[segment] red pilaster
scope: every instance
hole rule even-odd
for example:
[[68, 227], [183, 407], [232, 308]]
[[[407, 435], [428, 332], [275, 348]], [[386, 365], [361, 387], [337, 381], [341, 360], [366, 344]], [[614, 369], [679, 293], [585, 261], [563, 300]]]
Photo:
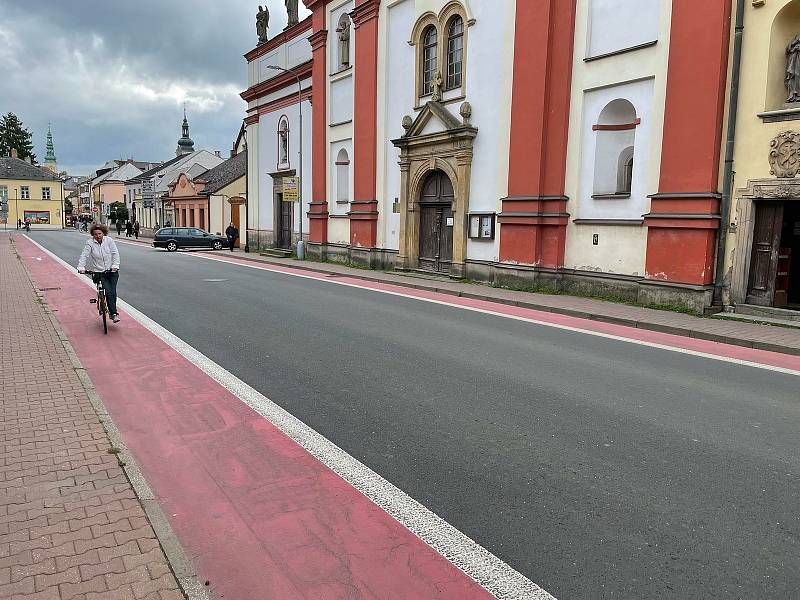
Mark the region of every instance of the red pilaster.
[[378, 204], [377, 199], [377, 99], [378, 19], [380, 0], [357, 0], [355, 9], [351, 13], [355, 36], [354, 130], [354, 199], [351, 204], [350, 219], [350, 242], [352, 247], [374, 248], [377, 243]]
[[673, 4], [659, 192], [652, 197], [651, 212], [645, 215], [645, 224], [648, 228], [646, 271], [648, 278], [686, 284], [705, 285], [712, 283], [716, 235], [719, 225], [719, 208], [718, 177], [727, 69], [731, 4], [730, 0], [707, 0], [701, 3], [691, 0], [674, 0]]
[[327, 126], [326, 121], [327, 61], [326, 53], [327, 33], [325, 26], [325, 2], [320, 2], [308, 7], [312, 10], [313, 32], [309, 38], [313, 54], [312, 73], [312, 197], [309, 206], [309, 241], [323, 244], [327, 242], [328, 205], [326, 188], [327, 164]]
[[508, 196], [502, 200], [502, 211], [498, 218], [500, 225], [500, 261], [555, 267], [563, 266], [565, 240], [568, 217], [564, 193], [576, 0], [517, 0], [515, 31]]

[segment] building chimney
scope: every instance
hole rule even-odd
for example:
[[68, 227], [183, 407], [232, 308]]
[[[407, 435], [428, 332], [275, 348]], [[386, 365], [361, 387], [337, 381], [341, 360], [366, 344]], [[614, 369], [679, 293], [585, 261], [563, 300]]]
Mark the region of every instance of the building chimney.
[[216, 157], [221, 158], [221, 151], [217, 150], [215, 150], [214, 153]]
[[30, 155], [27, 155], [24, 160], [29, 164], [32, 164], [32, 160]]
[[10, 153], [11, 158], [18, 158], [18, 152], [16, 148], [11, 148]]

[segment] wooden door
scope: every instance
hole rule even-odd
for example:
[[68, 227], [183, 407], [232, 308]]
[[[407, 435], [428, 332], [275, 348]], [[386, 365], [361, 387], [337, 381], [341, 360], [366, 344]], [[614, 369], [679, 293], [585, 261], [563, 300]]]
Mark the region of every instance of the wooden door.
[[756, 213], [753, 236], [753, 241], [747, 299], [747, 303], [764, 306], [773, 306], [783, 216], [783, 202], [758, 202], [756, 206]]
[[279, 248], [290, 249], [292, 245], [292, 229], [293, 211], [294, 203], [290, 202], [283, 202], [282, 195], [279, 195], [280, 215], [280, 221], [278, 245]]
[[449, 272], [452, 261], [453, 245], [453, 218], [452, 205], [454, 197], [452, 184], [446, 174], [440, 171], [435, 171], [428, 177], [423, 185], [420, 200], [419, 255], [419, 267], [426, 270], [445, 273]]
[[[231, 221], [234, 225], [240, 232], [241, 237], [240, 216], [240, 204], [231, 204], [230, 207], [231, 217]], [[234, 247], [240, 247], [239, 243], [240, 237], [235, 242]]]

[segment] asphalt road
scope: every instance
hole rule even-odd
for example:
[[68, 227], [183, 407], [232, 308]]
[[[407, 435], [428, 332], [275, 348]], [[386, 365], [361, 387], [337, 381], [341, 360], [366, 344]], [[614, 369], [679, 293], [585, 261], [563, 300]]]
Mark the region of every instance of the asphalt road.
[[[272, 399], [560, 599], [585, 598], [798, 598], [800, 584], [800, 378], [398, 297], [129, 245], [120, 245], [123, 258], [119, 296]], [[30, 236], [73, 265], [86, 237], [74, 232], [33, 232]]]

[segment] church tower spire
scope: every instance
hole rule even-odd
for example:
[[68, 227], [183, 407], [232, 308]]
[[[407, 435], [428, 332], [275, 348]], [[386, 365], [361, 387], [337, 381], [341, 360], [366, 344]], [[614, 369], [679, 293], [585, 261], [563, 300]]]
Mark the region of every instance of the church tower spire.
[[46, 141], [46, 153], [43, 168], [50, 170], [54, 174], [58, 174], [57, 161], [54, 151], [54, 146], [50, 124], [48, 122], [48, 129]]
[[182, 124], [182, 136], [178, 141], [178, 145], [176, 151], [176, 156], [187, 154], [194, 152], [194, 144], [189, 135], [189, 126], [186, 114], [186, 107], [184, 102], [184, 116]]

